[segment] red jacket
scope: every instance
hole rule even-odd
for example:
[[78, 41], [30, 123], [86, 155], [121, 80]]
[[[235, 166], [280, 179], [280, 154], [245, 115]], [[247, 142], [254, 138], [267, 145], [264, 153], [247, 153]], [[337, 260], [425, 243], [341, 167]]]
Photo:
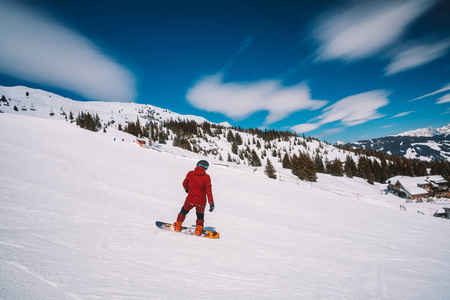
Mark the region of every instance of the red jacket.
[[194, 171], [190, 171], [186, 176], [183, 182], [184, 189], [188, 191], [188, 195], [186, 199], [191, 203], [197, 205], [206, 205], [206, 196], [208, 199], [208, 203], [213, 203], [212, 188], [211, 180], [209, 175], [205, 171], [202, 167], [196, 167]]

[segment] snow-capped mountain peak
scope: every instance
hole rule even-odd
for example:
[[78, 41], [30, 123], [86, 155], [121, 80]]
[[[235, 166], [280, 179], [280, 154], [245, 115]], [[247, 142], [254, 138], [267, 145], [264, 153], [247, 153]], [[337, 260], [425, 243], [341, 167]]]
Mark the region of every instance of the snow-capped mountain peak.
[[450, 122], [449, 124], [440, 128], [434, 128], [430, 126], [431, 127], [416, 129], [417, 130], [412, 130], [398, 134], [392, 136], [404, 136], [425, 137], [432, 137], [438, 135], [445, 135], [450, 134]]

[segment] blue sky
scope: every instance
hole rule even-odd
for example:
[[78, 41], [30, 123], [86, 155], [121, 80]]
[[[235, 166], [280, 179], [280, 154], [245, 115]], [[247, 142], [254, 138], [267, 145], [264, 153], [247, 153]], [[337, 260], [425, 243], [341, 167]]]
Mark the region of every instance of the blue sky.
[[108, 1], [0, 0], [0, 86], [22, 85], [48, 90], [77, 100], [130, 101], [158, 106], [183, 114], [200, 115], [214, 122], [226, 121], [236, 126], [291, 130], [332, 142], [340, 141], [347, 142], [384, 136], [422, 127], [442, 127], [450, 121], [450, 2], [442, 0], [302, 1], [160, 1], [112, 0]]

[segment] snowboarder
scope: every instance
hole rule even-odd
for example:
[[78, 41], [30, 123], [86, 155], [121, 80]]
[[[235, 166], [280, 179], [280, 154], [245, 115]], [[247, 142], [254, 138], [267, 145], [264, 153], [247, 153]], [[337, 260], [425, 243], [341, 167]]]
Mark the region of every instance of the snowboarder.
[[210, 176], [206, 172], [210, 164], [205, 160], [200, 160], [197, 164], [196, 168], [188, 173], [182, 184], [185, 190], [188, 194], [175, 223], [173, 225], [175, 231], [181, 231], [182, 224], [190, 210], [195, 207], [197, 216], [195, 235], [202, 235], [204, 224], [204, 213], [207, 201], [207, 199], [210, 206], [209, 212], [212, 212], [215, 207], [212, 192], [212, 188]]

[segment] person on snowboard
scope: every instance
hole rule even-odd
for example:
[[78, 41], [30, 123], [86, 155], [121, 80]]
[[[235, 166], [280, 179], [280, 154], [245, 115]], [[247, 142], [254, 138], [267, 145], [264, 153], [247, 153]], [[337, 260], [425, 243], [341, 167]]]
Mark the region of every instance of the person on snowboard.
[[205, 160], [200, 160], [197, 164], [196, 168], [192, 171], [189, 171], [182, 184], [185, 190], [188, 194], [180, 212], [177, 217], [177, 221], [173, 224], [174, 230], [179, 232], [182, 228], [182, 224], [190, 210], [195, 207], [197, 216], [195, 235], [199, 236], [203, 233], [204, 219], [204, 213], [207, 201], [207, 199], [210, 206], [209, 212], [212, 212], [215, 207], [212, 192], [212, 186], [210, 176], [206, 172], [210, 164]]

